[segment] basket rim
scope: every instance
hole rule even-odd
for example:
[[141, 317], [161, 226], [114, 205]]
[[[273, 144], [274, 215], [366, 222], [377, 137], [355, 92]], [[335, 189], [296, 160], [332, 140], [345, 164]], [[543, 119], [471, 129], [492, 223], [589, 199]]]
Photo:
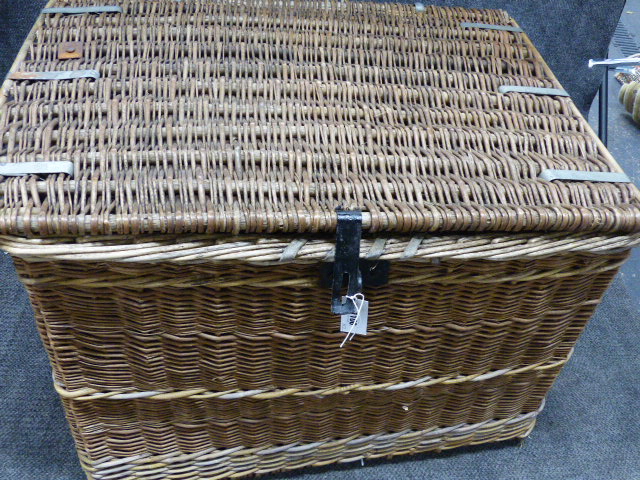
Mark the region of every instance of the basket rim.
[[[291, 263], [313, 263], [333, 261], [335, 239], [327, 237], [241, 235], [235, 236], [221, 235], [173, 235], [155, 236], [30, 238], [0, 235], [0, 248], [12, 256], [28, 262], [57, 262], [61, 261], [84, 262], [192, 264], [219, 262], [243, 262], [266, 265], [277, 265]], [[478, 260], [501, 261], [525, 260], [577, 253], [600, 255], [611, 255], [640, 245], [640, 233], [623, 235], [615, 234], [574, 234], [554, 233], [540, 234], [533, 232], [513, 235], [495, 234], [415, 236], [411, 237], [363, 237], [360, 246], [360, 258], [370, 260], [436, 262], [449, 260], [458, 261]]]

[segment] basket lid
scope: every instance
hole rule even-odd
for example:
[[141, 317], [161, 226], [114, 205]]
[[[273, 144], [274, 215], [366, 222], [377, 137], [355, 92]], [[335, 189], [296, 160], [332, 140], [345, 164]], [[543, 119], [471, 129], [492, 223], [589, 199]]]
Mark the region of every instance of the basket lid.
[[4, 84], [0, 110], [0, 233], [24, 236], [62, 236], [226, 232], [330, 232], [336, 229], [336, 208], [362, 210], [365, 232], [595, 231], [628, 232], [640, 230], [639, 191], [620, 174], [620, 168], [594, 134], [526, 36], [505, 12], [378, 3], [256, 0], [157, 2], [119, 0], [104, 2], [65, 0], [42, 14]]

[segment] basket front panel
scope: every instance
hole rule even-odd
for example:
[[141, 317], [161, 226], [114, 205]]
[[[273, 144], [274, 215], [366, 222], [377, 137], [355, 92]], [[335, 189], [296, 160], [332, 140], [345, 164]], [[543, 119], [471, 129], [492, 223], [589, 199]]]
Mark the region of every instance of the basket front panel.
[[370, 303], [368, 335], [356, 337], [340, 349], [344, 335], [339, 330], [339, 317], [330, 314], [330, 290], [319, 286], [319, 264], [294, 264], [274, 266], [223, 263], [194, 265], [89, 263], [72, 262], [28, 263], [16, 258], [16, 265], [30, 292], [43, 339], [51, 357], [56, 381], [67, 390], [90, 388], [103, 391], [176, 390], [198, 388], [219, 391], [238, 389], [328, 388], [354, 384], [398, 383], [429, 377], [482, 374], [492, 371], [565, 359], [626, 254], [608, 255], [573, 254], [528, 261], [449, 261], [438, 264], [422, 262], [392, 262], [388, 285], [364, 290]]

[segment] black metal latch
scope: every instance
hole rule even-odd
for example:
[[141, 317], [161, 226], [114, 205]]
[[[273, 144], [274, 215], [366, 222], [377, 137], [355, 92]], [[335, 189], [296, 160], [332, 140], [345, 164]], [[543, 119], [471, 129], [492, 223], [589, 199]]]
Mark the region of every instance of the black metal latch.
[[342, 291], [346, 282], [347, 290], [347, 296], [352, 296], [362, 292], [363, 286], [380, 286], [386, 284], [388, 279], [389, 265], [388, 261], [370, 260], [360, 260], [360, 245], [362, 230], [362, 215], [360, 211], [349, 211], [337, 210], [336, 242], [334, 262], [322, 264], [321, 269], [321, 285], [326, 287], [331, 286], [332, 290], [332, 300], [331, 305], [332, 313], [341, 315], [358, 313], [354, 301], [342, 301]]

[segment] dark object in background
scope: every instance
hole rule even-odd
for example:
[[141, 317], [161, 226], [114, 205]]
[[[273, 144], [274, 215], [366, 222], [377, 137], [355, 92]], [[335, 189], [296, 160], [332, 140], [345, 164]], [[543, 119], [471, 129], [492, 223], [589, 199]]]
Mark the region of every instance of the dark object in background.
[[[589, 58], [604, 58], [625, 2], [621, 0], [557, 0], [516, 1], [512, 0], [442, 0], [436, 1], [422, 0], [426, 4], [480, 8], [504, 9], [514, 17], [531, 38], [562, 84], [583, 114], [587, 112], [601, 82], [601, 72], [591, 70], [586, 66]], [[0, 76], [4, 77], [37, 16], [40, 10], [45, 4], [44, 0], [19, 1], [15, 0], [0, 0]]]

